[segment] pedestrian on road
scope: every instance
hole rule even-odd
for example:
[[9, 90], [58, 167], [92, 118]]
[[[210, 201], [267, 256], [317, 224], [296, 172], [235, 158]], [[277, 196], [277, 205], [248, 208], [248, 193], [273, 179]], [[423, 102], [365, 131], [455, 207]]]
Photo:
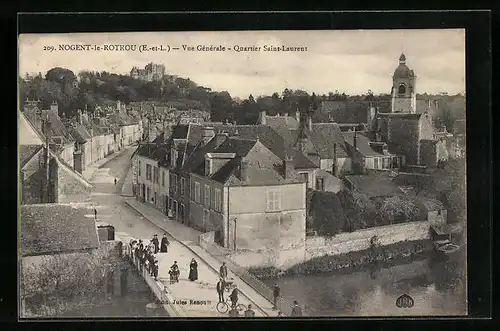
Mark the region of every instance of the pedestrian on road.
[[155, 262], [155, 258], [153, 254], [150, 251], [149, 256], [149, 263], [151, 271], [151, 275], [153, 275], [154, 269], [153, 267]]
[[155, 280], [157, 280], [159, 267], [158, 262], [158, 260], [154, 260], [153, 269], [153, 275]]
[[115, 177], [114, 179], [114, 183], [116, 186], [117, 182], [117, 179]]
[[280, 295], [280, 289], [278, 285], [279, 284], [275, 284], [273, 288], [273, 310], [276, 310], [277, 308], [277, 302]]
[[298, 305], [298, 301], [294, 300], [294, 306], [292, 310], [291, 316], [302, 316], [302, 312], [301, 307]]
[[219, 301], [220, 302], [225, 302], [224, 297], [224, 282], [222, 278], [221, 277], [217, 283], [216, 287], [218, 295]]
[[95, 219], [97, 222], [97, 210], [95, 207], [94, 210]]
[[169, 244], [170, 244], [166, 235], [166, 233], [164, 233], [164, 234], [161, 241], [160, 252], [165, 253], [169, 250], [168, 249]]
[[177, 266], [177, 261], [174, 261], [174, 263], [171, 267], [170, 273], [171, 271], [171, 277], [173, 278], [173, 282], [179, 282], [180, 271], [178, 265]]
[[198, 266], [196, 261], [193, 257], [189, 266], [190, 270], [188, 279], [195, 282], [198, 278], [198, 273], [197, 266]]
[[152, 242], [154, 246], [154, 254], [157, 254], [159, 250], [159, 242], [157, 234], [155, 234], [152, 240]]
[[255, 311], [252, 310], [252, 306], [253, 305], [249, 304], [247, 309], [244, 314], [245, 317], [255, 317]]
[[238, 300], [238, 289], [236, 288], [235, 287], [229, 297], [231, 301], [231, 307], [235, 308], [237, 304]]
[[228, 272], [227, 267], [225, 262], [223, 262], [222, 266], [220, 268], [220, 277], [223, 279], [224, 283], [228, 275]]

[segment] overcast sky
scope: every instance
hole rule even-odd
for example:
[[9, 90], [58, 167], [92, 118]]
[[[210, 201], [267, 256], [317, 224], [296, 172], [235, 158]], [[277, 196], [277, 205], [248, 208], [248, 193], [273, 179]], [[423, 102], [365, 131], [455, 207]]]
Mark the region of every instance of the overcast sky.
[[[465, 30], [430, 30], [285, 31], [205, 32], [165, 32], [21, 35], [19, 41], [19, 72], [21, 76], [28, 72], [45, 74], [47, 70], [57, 66], [67, 68], [77, 73], [82, 70], [106, 71], [128, 75], [132, 66], [144, 67], [148, 62], [163, 63], [166, 67], [167, 73], [191, 79], [200, 85], [221, 91], [226, 90], [234, 97], [246, 98], [250, 93], [255, 96], [280, 92], [285, 88], [300, 89], [321, 94], [336, 90], [350, 94], [362, 94], [370, 89], [375, 93], [389, 93], [392, 85], [392, 76], [402, 52], [407, 56], [407, 64], [417, 75], [417, 93], [447, 92], [451, 94], [465, 91]], [[167, 45], [174, 47], [205, 45], [246, 46], [280, 45], [306, 47], [308, 52], [189, 52], [180, 50], [168, 52], [84, 51], [44, 51], [43, 46], [53, 46], [58, 48], [60, 44], [88, 44]]]

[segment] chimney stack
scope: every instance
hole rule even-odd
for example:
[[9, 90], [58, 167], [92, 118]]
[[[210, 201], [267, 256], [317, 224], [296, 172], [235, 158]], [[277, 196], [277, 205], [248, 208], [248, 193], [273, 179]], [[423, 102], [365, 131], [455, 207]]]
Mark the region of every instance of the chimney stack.
[[241, 160], [240, 167], [240, 173], [241, 181], [246, 182], [249, 180], [249, 176], [248, 171], [249, 163], [247, 159], [246, 158], [242, 158]]
[[204, 127], [202, 133], [202, 139], [203, 145], [207, 144], [214, 136], [215, 135], [215, 131], [213, 127]]
[[284, 178], [287, 179], [293, 178], [294, 176], [295, 171], [293, 162], [293, 158], [288, 155], [285, 155], [285, 160], [283, 161], [284, 171]]
[[51, 105], [50, 108], [51, 112], [52, 112], [56, 115], [58, 115], [58, 105], [56, 101], [54, 100]]
[[267, 124], [266, 123], [266, 112], [265, 110], [261, 110], [260, 112], [259, 119], [259, 123], [263, 125]]

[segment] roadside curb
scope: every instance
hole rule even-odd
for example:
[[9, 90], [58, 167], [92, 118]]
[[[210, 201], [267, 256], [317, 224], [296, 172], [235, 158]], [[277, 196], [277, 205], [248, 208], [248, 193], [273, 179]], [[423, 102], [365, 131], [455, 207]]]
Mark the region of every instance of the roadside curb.
[[[131, 204], [125, 198], [125, 204], [140, 214], [146, 219], [166, 232], [175, 240], [190, 251], [206, 264], [217, 274], [219, 274], [218, 268], [216, 268], [202, 257], [195, 251], [181, 240], [176, 237], [169, 232], [169, 230], [164, 227], [164, 225], [152, 220], [146, 216], [143, 212]], [[240, 289], [238, 289], [251, 303], [263, 313], [264, 317], [272, 317], [252, 299], [249, 295], [245, 294], [245, 292]], [[241, 279], [233, 272], [232, 273], [245, 284], [247, 283]], [[218, 261], [217, 257], [212, 257]], [[211, 256], [208, 251], [207, 254]], [[256, 290], [256, 293], [260, 294]], [[246, 284], [250, 287], [252, 286]], [[203, 248], [199, 247], [203, 250]], [[264, 298], [266, 301], [268, 300]]]

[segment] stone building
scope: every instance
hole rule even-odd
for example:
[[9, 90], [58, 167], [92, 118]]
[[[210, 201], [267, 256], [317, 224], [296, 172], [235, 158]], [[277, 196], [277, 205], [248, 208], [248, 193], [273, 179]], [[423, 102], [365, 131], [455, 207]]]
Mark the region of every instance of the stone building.
[[402, 112], [403, 113], [416, 113], [416, 83], [417, 77], [411, 69], [406, 64], [406, 56], [402, 53], [399, 59], [399, 64], [393, 75], [393, 83], [391, 91], [392, 102], [391, 103], [391, 112], [396, 113]]

